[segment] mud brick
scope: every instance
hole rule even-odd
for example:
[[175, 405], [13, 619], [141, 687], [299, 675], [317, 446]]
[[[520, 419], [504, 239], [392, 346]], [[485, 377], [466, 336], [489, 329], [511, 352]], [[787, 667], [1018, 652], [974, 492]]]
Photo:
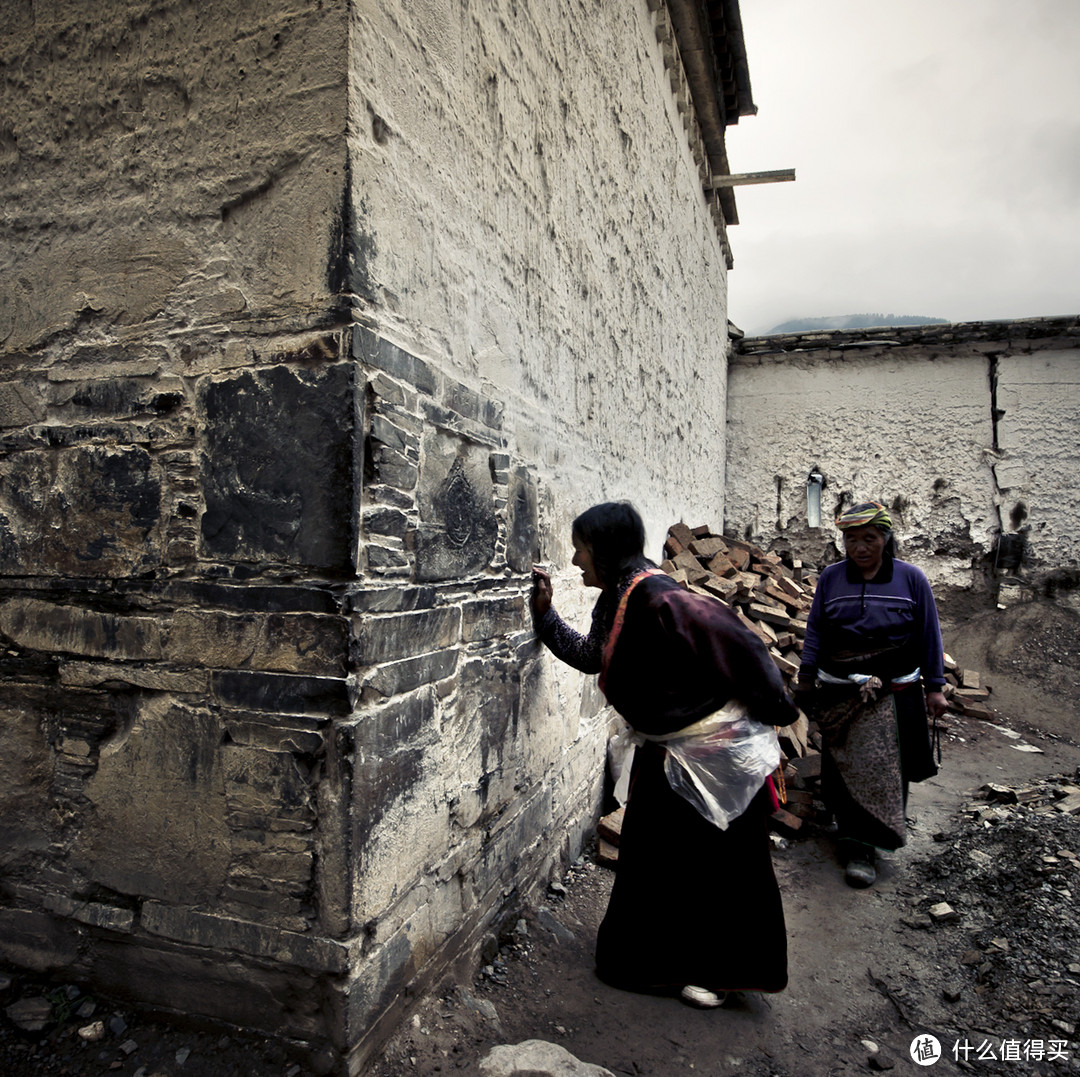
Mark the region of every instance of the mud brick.
[[955, 690], [953, 696], [958, 700], [969, 703], [975, 703], [984, 702], [989, 699], [990, 693], [988, 689], [984, 688], [975, 688], [963, 687]]
[[730, 578], [735, 581], [739, 588], [739, 597], [749, 597], [752, 593], [758, 582], [758, 577], [751, 573], [740, 571]]
[[612, 867], [616, 865], [618, 860], [618, 848], [603, 839], [598, 839], [596, 858], [598, 865]]
[[968, 701], [954, 697], [950, 704], [958, 708], [961, 713], [968, 717], [971, 717], [983, 720], [991, 720], [995, 717], [995, 713], [992, 708], [980, 702]]
[[1044, 791], [1038, 788], [1028, 787], [1030, 788], [1019, 789], [1015, 791], [1018, 803], [1025, 804], [1031, 803], [1040, 799], [1045, 795]]
[[709, 570], [718, 576], [725, 577], [729, 577], [735, 575], [739, 570], [734, 563], [729, 557], [726, 552], [720, 552], [710, 559], [707, 566]]
[[690, 543], [687, 549], [702, 561], [707, 563], [719, 554], [726, 554], [728, 547], [722, 538], [711, 535], [703, 538], [698, 538]]
[[1053, 807], [1056, 811], [1066, 814], [1075, 815], [1080, 814], [1080, 793], [1071, 793], [1061, 799], [1054, 802]]
[[959, 914], [949, 905], [945, 902], [940, 902], [928, 908], [928, 913], [931, 919], [936, 923], [942, 923], [955, 921], [959, 919]]
[[677, 569], [684, 571], [689, 582], [694, 583], [700, 582], [709, 576], [708, 570], [703, 567], [695, 556], [687, 549], [672, 558]]
[[694, 535], [690, 528], [681, 521], [668, 528], [668, 541], [674, 541], [680, 547], [674, 552], [681, 552], [688, 549], [690, 545], [694, 540]]
[[778, 651], [774, 648], [770, 648], [769, 653], [774, 663], [781, 673], [789, 677], [797, 675], [799, 667], [798, 663], [795, 663], [786, 658]]
[[778, 608], [765, 605], [759, 602], [752, 602], [749, 607], [749, 614], [753, 619], [786, 629], [793, 628], [792, 620], [787, 613]]
[[788, 726], [777, 729], [781, 744], [781, 748], [788, 759], [803, 757], [810, 750], [807, 738], [808, 732], [808, 720], [801, 712], [796, 721]]
[[762, 577], [772, 579], [777, 579], [781, 577], [782, 573], [779, 567], [768, 562], [752, 561], [748, 570]]
[[781, 588], [776, 580], [768, 579], [759, 590], [763, 590], [765, 594], [793, 612], [797, 612], [802, 609], [801, 597], [792, 595]]
[[803, 820], [793, 813], [783, 809], [779, 809], [770, 816], [771, 829], [785, 836], [795, 836], [799, 834], [803, 825]]
[[700, 539], [710, 537], [714, 537], [710, 525], [702, 524], [691, 529], [692, 533], [696, 539]]
[[727, 555], [738, 571], [743, 572], [750, 566], [751, 560], [749, 550], [741, 546], [733, 546], [729, 545], [729, 549]]
[[963, 669], [960, 675], [960, 682], [962, 687], [966, 689], [981, 689], [981, 683], [980, 672], [971, 670]]
[[813, 781], [819, 779], [821, 775], [821, 754], [814, 752], [809, 752], [805, 755], [791, 761], [791, 766], [798, 778], [804, 782]]
[[802, 819], [813, 819], [817, 813], [813, 799], [813, 794], [805, 790], [792, 789], [787, 791], [787, 801], [784, 806], [784, 810]]
[[732, 580], [715, 575], [711, 575], [699, 584], [703, 589], [726, 602], [733, 601], [738, 592], [738, 585]]
[[741, 624], [759, 638], [767, 647], [772, 645], [773, 642], [772, 633], [760, 624], [752, 620], [740, 609], [736, 607], [735, 612]]
[[597, 827], [597, 833], [600, 838], [617, 847], [619, 845], [625, 809], [621, 808], [601, 818]]
[[793, 632], [778, 633], [777, 640], [777, 646], [781, 651], [785, 651], [795, 646], [797, 641]]
[[801, 599], [805, 597], [806, 593], [805, 589], [793, 580], [785, 575], [776, 578], [776, 582], [777, 586], [792, 598]]

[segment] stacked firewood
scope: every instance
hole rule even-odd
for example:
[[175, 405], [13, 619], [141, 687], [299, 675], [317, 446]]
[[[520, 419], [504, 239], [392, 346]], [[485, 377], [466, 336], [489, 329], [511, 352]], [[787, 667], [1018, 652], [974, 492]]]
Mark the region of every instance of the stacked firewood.
[[669, 528], [664, 547], [665, 559], [660, 567], [689, 590], [718, 598], [730, 607], [744, 625], [762, 640], [778, 668], [790, 684], [797, 675], [807, 620], [817, 580], [816, 569], [797, 560], [785, 562], [779, 554], [765, 551], [753, 544], [729, 537], [716, 536], [706, 527], [691, 528], [681, 522]]

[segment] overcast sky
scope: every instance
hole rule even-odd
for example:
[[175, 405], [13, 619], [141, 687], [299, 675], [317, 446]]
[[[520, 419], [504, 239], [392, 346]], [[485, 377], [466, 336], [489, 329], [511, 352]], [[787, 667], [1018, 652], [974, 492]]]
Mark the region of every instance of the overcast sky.
[[1080, 0], [741, 0], [741, 8], [756, 115], [727, 128], [729, 166], [734, 173], [795, 167], [796, 182], [736, 188], [740, 224], [729, 230], [735, 266], [729, 277], [729, 319], [748, 333], [762, 332], [787, 319], [875, 312], [931, 316], [961, 321], [1080, 313]]

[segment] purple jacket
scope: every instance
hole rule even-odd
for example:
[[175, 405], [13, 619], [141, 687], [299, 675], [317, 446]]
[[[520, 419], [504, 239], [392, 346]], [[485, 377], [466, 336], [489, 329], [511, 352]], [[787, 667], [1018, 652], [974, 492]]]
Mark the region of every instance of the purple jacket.
[[918, 567], [886, 555], [877, 576], [866, 582], [853, 562], [847, 560], [828, 566], [820, 575], [808, 622], [798, 679], [813, 678], [820, 667], [831, 673], [830, 660], [841, 653], [860, 653], [891, 649], [884, 672], [895, 676], [921, 668], [923, 682], [928, 691], [939, 690], [945, 682], [942, 644], [936, 604], [928, 579]]

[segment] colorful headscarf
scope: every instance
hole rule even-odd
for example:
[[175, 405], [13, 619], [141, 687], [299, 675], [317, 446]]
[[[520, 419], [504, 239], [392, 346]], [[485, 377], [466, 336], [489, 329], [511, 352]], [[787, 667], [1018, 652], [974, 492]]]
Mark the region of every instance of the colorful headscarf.
[[892, 527], [891, 517], [884, 506], [876, 502], [866, 502], [852, 506], [836, 518], [836, 525], [841, 531], [849, 529], [866, 526], [874, 526], [878, 528], [891, 531]]

